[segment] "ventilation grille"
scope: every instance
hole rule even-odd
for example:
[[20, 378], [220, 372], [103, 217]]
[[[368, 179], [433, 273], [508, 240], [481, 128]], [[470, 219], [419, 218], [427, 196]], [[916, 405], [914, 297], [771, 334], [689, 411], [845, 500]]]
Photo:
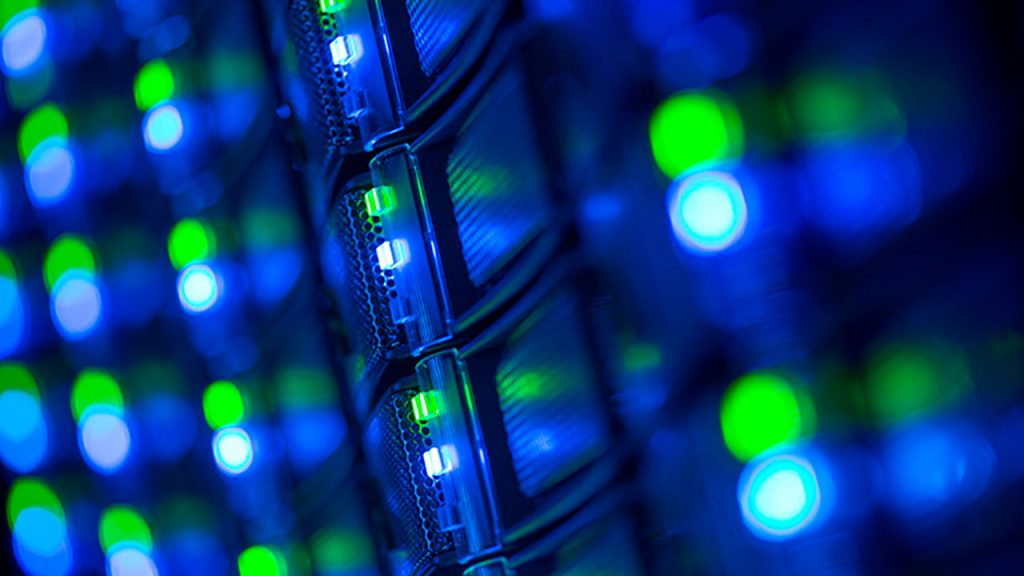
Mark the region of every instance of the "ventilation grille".
[[341, 71], [333, 65], [328, 44], [338, 35], [336, 17], [332, 14], [320, 14], [317, 0], [294, 0], [291, 10], [291, 24], [300, 70], [311, 105], [312, 123], [316, 125], [325, 154], [329, 158], [352, 146], [357, 137], [355, 123], [348, 122], [342, 100], [349, 88]]
[[340, 245], [344, 263], [343, 288], [349, 303], [350, 315], [348, 330], [353, 331], [351, 337], [360, 357], [355, 371], [361, 374], [363, 367], [380, 362], [386, 353], [402, 344], [399, 333], [390, 314], [390, 303], [396, 296], [393, 271], [381, 269], [375, 250], [384, 240], [379, 217], [368, 217], [362, 191], [358, 190], [342, 196], [339, 202], [334, 225], [334, 239]]
[[414, 419], [411, 401], [416, 394], [416, 390], [405, 390], [394, 393], [385, 401], [368, 427], [367, 438], [371, 457], [374, 461], [384, 488], [386, 503], [396, 522], [396, 526], [402, 537], [401, 574], [416, 575], [427, 573], [433, 564], [433, 558], [452, 552], [455, 548], [452, 533], [440, 531], [437, 511], [445, 500], [439, 482], [427, 474], [422, 454], [433, 446], [432, 432], [427, 425]]
[[406, 5], [410, 20], [410, 24], [420, 61], [421, 68], [426, 76], [430, 76], [447, 61], [449, 56], [484, 10], [488, 4], [488, 0], [407, 0]]
[[500, 406], [521, 491], [528, 496], [534, 497], [578, 470], [597, 456], [607, 444], [608, 433], [596, 387], [595, 370], [591, 363], [580, 325], [577, 311], [569, 298], [562, 297], [547, 307], [537, 310], [512, 336], [496, 373]]
[[531, 128], [531, 119], [519, 77], [508, 73], [499, 79], [484, 96], [462, 129], [448, 161], [447, 172], [463, 254], [472, 282], [479, 287], [511, 259], [542, 227], [548, 218], [550, 208], [544, 186], [544, 174]]

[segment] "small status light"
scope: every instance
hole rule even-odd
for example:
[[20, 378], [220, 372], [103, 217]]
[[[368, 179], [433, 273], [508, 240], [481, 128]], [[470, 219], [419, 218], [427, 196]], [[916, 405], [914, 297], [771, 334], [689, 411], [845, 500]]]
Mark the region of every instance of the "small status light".
[[200, 313], [211, 309], [218, 301], [220, 294], [220, 280], [211, 267], [205, 264], [193, 264], [186, 267], [179, 273], [177, 289], [180, 303], [185, 311], [189, 313]]
[[183, 120], [179, 109], [171, 103], [166, 103], [149, 110], [144, 119], [144, 138], [146, 146], [150, 151], [158, 153], [170, 151], [180, 143], [184, 130]]
[[336, 37], [330, 44], [330, 49], [333, 62], [335, 66], [346, 66], [350, 65], [356, 61], [362, 56], [363, 50], [362, 42], [360, 36], [355, 34], [348, 34]]
[[215, 434], [213, 441], [213, 451], [216, 462], [222, 472], [230, 476], [236, 476], [243, 473], [249, 469], [253, 462], [253, 449], [252, 442], [248, 434], [244, 429], [237, 427], [223, 428]]
[[66, 197], [73, 183], [75, 167], [74, 157], [68, 148], [65, 140], [61, 138], [52, 138], [41, 143], [32, 151], [25, 164], [25, 183], [32, 203], [39, 207], [47, 207], [58, 203]]
[[238, 566], [239, 576], [284, 576], [287, 572], [286, 562], [282, 554], [275, 548], [264, 546], [252, 546], [243, 551], [238, 558]]
[[673, 184], [670, 189], [669, 210], [671, 223], [678, 240], [689, 250], [700, 253], [713, 253], [722, 251], [735, 243], [744, 233], [747, 221], [747, 208], [742, 189], [734, 177], [726, 173], [713, 171], [695, 174]]
[[115, 472], [123, 466], [130, 452], [131, 438], [127, 425], [120, 415], [108, 410], [98, 410], [86, 415], [79, 426], [79, 434], [81, 451], [87, 462], [94, 470], [102, 474], [110, 474]]
[[428, 475], [435, 478], [448, 473], [456, 467], [457, 459], [453, 445], [445, 445], [440, 447], [434, 447], [424, 452], [423, 457], [425, 468]]
[[29, 10], [20, 14], [10, 21], [4, 28], [2, 42], [2, 57], [5, 73], [15, 77], [30, 71], [44, 53], [47, 35], [47, 29], [44, 21], [36, 10]]
[[54, 323], [63, 338], [70, 341], [79, 340], [88, 336], [95, 330], [101, 319], [103, 311], [102, 297], [94, 277], [90, 274], [74, 270], [63, 275], [56, 283], [51, 293], [51, 311]]
[[336, 13], [345, 8], [350, 4], [351, 0], [320, 0], [320, 8], [322, 13]]
[[434, 390], [424, 392], [420, 392], [411, 399], [415, 419], [419, 421], [424, 421], [432, 419], [440, 414], [440, 405], [438, 392]]
[[393, 241], [386, 241], [377, 246], [376, 253], [381, 270], [388, 270], [400, 268], [408, 262], [408, 243], [404, 240], [395, 240]]
[[158, 576], [159, 573], [152, 558], [144, 552], [134, 548], [128, 547], [117, 550], [110, 554], [108, 560], [110, 576]]
[[381, 186], [372, 188], [364, 194], [364, 200], [368, 216], [372, 217], [376, 216], [380, 216], [393, 210], [396, 204], [394, 188], [387, 186]]
[[750, 462], [740, 479], [738, 498], [744, 522], [754, 535], [767, 540], [780, 540], [794, 536], [808, 527], [814, 522], [821, 507], [821, 493], [817, 475], [813, 466], [804, 458], [790, 454], [779, 454], [757, 462]]

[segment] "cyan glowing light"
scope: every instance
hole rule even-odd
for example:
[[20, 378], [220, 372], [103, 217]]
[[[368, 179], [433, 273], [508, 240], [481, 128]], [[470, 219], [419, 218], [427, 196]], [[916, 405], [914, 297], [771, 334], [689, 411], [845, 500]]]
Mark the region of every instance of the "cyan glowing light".
[[432, 477], [438, 477], [448, 473], [456, 467], [457, 461], [453, 445], [445, 445], [440, 447], [434, 447], [424, 452], [423, 457], [425, 468], [428, 475]]
[[48, 435], [44, 415], [38, 397], [22, 390], [6, 390], [0, 394], [0, 456], [5, 466], [14, 471], [23, 474], [35, 470], [45, 458], [48, 450]]
[[180, 303], [185, 311], [191, 313], [200, 313], [211, 309], [218, 301], [220, 294], [220, 281], [216, 273], [207, 264], [192, 264], [182, 269], [179, 274], [177, 288]]
[[409, 258], [409, 249], [406, 240], [395, 240], [393, 241], [386, 241], [377, 246], [376, 251], [379, 264], [382, 270], [387, 270], [399, 268], [406, 264]]
[[67, 142], [61, 138], [53, 138], [45, 141], [37, 146], [26, 161], [25, 168], [25, 182], [30, 198], [34, 205], [41, 207], [51, 206], [63, 200], [71, 188], [74, 179], [75, 165], [74, 157], [67, 146]]
[[95, 330], [101, 319], [103, 312], [102, 296], [94, 278], [91, 274], [79, 271], [70, 271], [59, 279], [51, 292], [51, 314], [55, 325], [63, 338], [70, 341], [79, 340], [88, 336]]
[[713, 171], [699, 173], [673, 183], [670, 189], [669, 211], [671, 223], [676, 236], [684, 246], [692, 251], [703, 253], [720, 252], [735, 243], [744, 233], [747, 221], [747, 208], [742, 189], [734, 177], [726, 173]]
[[352, 64], [362, 56], [363, 49], [360, 36], [356, 34], [350, 34], [337, 37], [330, 44], [330, 49], [334, 66], [344, 66]]
[[31, 507], [25, 509], [18, 514], [13, 526], [14, 549], [19, 564], [26, 574], [34, 575], [61, 576], [70, 572], [72, 565], [72, 555], [64, 520], [52, 511], [39, 507]]
[[4, 28], [2, 35], [2, 56], [4, 72], [12, 76], [19, 76], [29, 71], [37, 63], [44, 52], [47, 34], [47, 29], [44, 21], [36, 10], [28, 10], [14, 17]]
[[213, 451], [216, 462], [221, 471], [227, 475], [234, 476], [241, 474], [250, 468], [253, 462], [253, 448], [251, 440], [247, 432], [239, 427], [223, 428], [215, 434], [213, 441]]
[[110, 554], [108, 558], [108, 568], [110, 576], [157, 576], [159, 573], [155, 564], [150, 556], [144, 552], [135, 548], [128, 547], [119, 549]]
[[778, 540], [791, 537], [808, 528], [817, 518], [821, 505], [821, 491], [814, 467], [805, 458], [791, 454], [778, 454], [765, 459], [749, 463], [740, 478], [738, 497], [744, 523], [754, 535], [767, 540]]
[[0, 274], [0, 359], [9, 356], [18, 349], [23, 339], [25, 328], [25, 311], [17, 280]]
[[174, 104], [166, 103], [149, 110], [144, 119], [144, 139], [147, 147], [150, 151], [159, 153], [171, 150], [177, 146], [181, 140], [184, 132], [184, 126], [180, 111]]
[[121, 416], [110, 411], [102, 410], [96, 410], [88, 414], [82, 421], [79, 427], [79, 436], [81, 452], [89, 465], [96, 471], [102, 474], [110, 474], [120, 469], [125, 462], [129, 454], [131, 446], [131, 438], [127, 425]]

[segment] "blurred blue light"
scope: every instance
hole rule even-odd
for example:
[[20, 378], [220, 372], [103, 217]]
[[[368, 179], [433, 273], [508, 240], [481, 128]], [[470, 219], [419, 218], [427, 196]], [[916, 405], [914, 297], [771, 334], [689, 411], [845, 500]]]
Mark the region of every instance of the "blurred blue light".
[[54, 286], [51, 292], [51, 312], [55, 325], [63, 338], [72, 341], [84, 338], [95, 330], [101, 319], [103, 312], [102, 297], [93, 275], [80, 271], [71, 271], [63, 275]]
[[744, 522], [754, 535], [767, 540], [779, 540], [794, 536], [808, 527], [815, 521], [821, 508], [821, 491], [815, 469], [805, 458], [791, 454], [778, 454], [762, 460], [749, 462], [740, 478], [738, 496]]
[[109, 474], [115, 472], [122, 467], [129, 454], [131, 445], [131, 437], [125, 421], [117, 414], [110, 412], [94, 411], [83, 420], [79, 428], [79, 436], [81, 451], [90, 467], [102, 474]]
[[336, 449], [344, 437], [346, 423], [334, 407], [312, 407], [306, 410], [297, 410], [286, 412], [282, 419], [283, 428], [288, 444], [289, 455], [295, 465], [301, 469], [311, 468], [325, 461]]
[[134, 548], [122, 548], [113, 552], [108, 559], [108, 572], [109, 576], [158, 576], [158, 571], [151, 557], [142, 551]]
[[179, 109], [173, 104], [167, 103], [154, 108], [147, 113], [144, 119], [144, 138], [147, 148], [154, 152], [166, 152], [177, 146], [182, 138], [184, 130], [182, 117]]
[[[135, 411], [138, 432], [140, 431], [140, 445], [146, 445], [146, 455], [165, 461], [175, 460], [183, 456], [194, 444], [197, 434], [196, 414], [192, 406], [182, 398], [172, 394], [157, 393], [138, 404]], [[174, 429], [175, 433], [168, 435], [166, 431]]]
[[734, 244], [744, 233], [747, 220], [747, 207], [741, 187], [734, 177], [722, 172], [702, 172], [673, 183], [670, 192], [669, 212], [672, 225], [677, 238], [690, 250], [703, 253], [719, 252]]
[[28, 192], [33, 204], [39, 207], [45, 207], [53, 205], [63, 200], [71, 188], [74, 179], [75, 167], [74, 157], [68, 148], [65, 140], [58, 138], [52, 138], [38, 145], [29, 157], [25, 165], [25, 181]]
[[250, 438], [244, 429], [237, 427], [220, 429], [215, 435], [213, 441], [213, 451], [216, 462], [221, 471], [227, 475], [234, 476], [241, 474], [251, 467], [253, 460], [253, 446]]
[[968, 501], [984, 491], [990, 481], [995, 463], [994, 451], [989, 443], [973, 428], [965, 425], [945, 425], [932, 423], [917, 426], [894, 434], [885, 444], [884, 459], [887, 478], [887, 497], [893, 507], [910, 515], [953, 510], [954, 504]]
[[8, 390], [0, 394], [0, 456], [8, 468], [22, 474], [34, 471], [45, 458], [48, 447], [48, 436], [46, 424], [39, 399], [28, 393], [20, 390]]
[[47, 34], [47, 29], [44, 21], [36, 10], [29, 10], [17, 15], [8, 22], [2, 33], [2, 60], [5, 73], [12, 76], [19, 76], [29, 71], [37, 63], [44, 52]]
[[61, 576], [69, 573], [72, 567], [72, 557], [65, 522], [49, 510], [32, 507], [22, 511], [16, 519], [13, 528], [13, 534], [15, 553], [19, 564], [26, 573], [35, 576]]
[[208, 310], [216, 304], [220, 295], [220, 280], [211, 267], [205, 264], [192, 264], [182, 269], [179, 275], [177, 286], [179, 300], [185, 311], [191, 313], [200, 313]]
[[16, 280], [0, 275], [0, 358], [4, 358], [15, 352], [21, 344], [25, 329], [25, 314], [21, 296]]

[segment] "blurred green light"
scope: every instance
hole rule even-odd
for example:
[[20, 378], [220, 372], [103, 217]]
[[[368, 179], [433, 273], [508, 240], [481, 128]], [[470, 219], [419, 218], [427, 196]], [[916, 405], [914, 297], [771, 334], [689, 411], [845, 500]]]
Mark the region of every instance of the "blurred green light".
[[827, 136], [856, 131], [862, 123], [865, 110], [865, 101], [854, 85], [839, 78], [824, 76], [808, 76], [797, 82], [793, 91], [793, 120], [798, 130], [805, 135]]
[[320, 0], [320, 8], [322, 13], [335, 13], [345, 8], [350, 4], [351, 0]]
[[101, 406], [112, 410], [117, 414], [123, 414], [124, 403], [120, 387], [117, 381], [107, 372], [95, 369], [85, 369], [80, 372], [73, 385], [71, 395], [71, 408], [74, 419], [77, 423], [90, 407]]
[[96, 269], [95, 259], [92, 251], [88, 244], [80, 237], [72, 234], [65, 234], [60, 237], [52, 244], [45, 257], [43, 267], [44, 283], [49, 291], [60, 277], [70, 270], [79, 270], [87, 273], [94, 274]]
[[145, 111], [159, 103], [170, 99], [174, 96], [175, 88], [175, 81], [170, 66], [162, 59], [157, 59], [146, 63], [139, 71], [135, 79], [134, 90], [135, 101], [139, 109]]
[[312, 544], [312, 551], [314, 566], [318, 573], [328, 574], [341, 572], [365, 570], [371, 567], [373, 562], [371, 554], [372, 544], [365, 534], [354, 532], [344, 532], [336, 530], [326, 530], [318, 533], [314, 536]]
[[170, 260], [175, 269], [179, 269], [193, 262], [210, 259], [216, 254], [216, 237], [207, 222], [191, 218], [186, 218], [179, 221], [171, 231], [168, 237], [168, 252]]
[[412, 398], [411, 402], [415, 419], [419, 421], [424, 421], [432, 419], [441, 413], [439, 395], [434, 389], [429, 391], [421, 392]]
[[238, 558], [239, 576], [287, 576], [287, 567], [281, 554], [275, 549], [264, 546], [252, 546], [243, 551]]
[[742, 156], [744, 148], [744, 133], [741, 119], [733, 103], [723, 96], [712, 93], [679, 93], [662, 102], [655, 110], [650, 120], [650, 139], [655, 161], [663, 173], [670, 178], [674, 178], [693, 168], [705, 166]]
[[31, 372], [22, 364], [14, 363], [0, 364], [0, 392], [13, 391], [19, 391], [24, 392], [37, 399], [39, 398], [39, 390], [35, 379]]
[[245, 416], [245, 410], [244, 401], [241, 393], [236, 385], [227, 381], [218, 381], [209, 385], [203, 394], [203, 408], [204, 416], [211, 429], [216, 430], [241, 423]]
[[13, 261], [7, 252], [1, 249], [0, 250], [0, 277], [13, 281], [18, 281], [18, 273]]
[[68, 139], [68, 122], [63, 112], [55, 105], [51, 103], [46, 103], [34, 109], [24, 118], [18, 132], [18, 149], [23, 163], [27, 161], [34, 149], [45, 140], [56, 138], [64, 140]]
[[814, 421], [813, 406], [807, 399], [801, 399], [786, 378], [779, 374], [768, 372], [753, 372], [738, 379], [729, 388], [723, 398], [720, 417], [723, 437], [729, 451], [740, 461], [747, 461], [765, 451], [781, 444], [792, 442], [813, 432]]
[[916, 415], [927, 414], [954, 401], [966, 393], [971, 384], [969, 370], [962, 351], [949, 345], [937, 345], [931, 348], [899, 343], [882, 348], [869, 358], [866, 373], [867, 392], [873, 413], [880, 422], [889, 424], [898, 422]]
[[13, 482], [7, 501], [7, 517], [9, 526], [13, 527], [18, 515], [27, 508], [39, 508], [49, 511], [62, 520], [64, 519], [64, 511], [59, 499], [50, 487], [38, 479], [29, 477], [20, 477]]
[[112, 548], [123, 546], [132, 546], [148, 554], [152, 551], [153, 542], [152, 537], [148, 524], [136, 510], [130, 507], [116, 504], [105, 509], [101, 515], [99, 523], [99, 536], [101, 547], [105, 553], [109, 553]]
[[0, 28], [2, 28], [12, 17], [32, 8], [37, 8], [39, 4], [39, 0], [3, 0], [0, 4]]

